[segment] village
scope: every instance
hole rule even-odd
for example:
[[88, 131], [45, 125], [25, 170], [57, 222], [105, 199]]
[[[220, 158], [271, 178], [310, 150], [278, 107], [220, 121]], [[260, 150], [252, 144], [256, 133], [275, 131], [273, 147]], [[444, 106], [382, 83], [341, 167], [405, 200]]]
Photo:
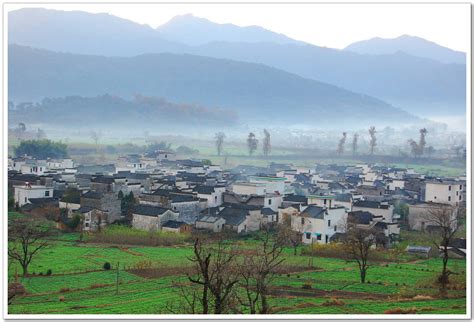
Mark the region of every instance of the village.
[[[230, 231], [237, 234], [246, 234], [279, 224], [288, 226], [300, 236], [302, 244], [328, 244], [345, 238], [347, 222], [376, 230], [376, 244], [378, 248], [390, 248], [400, 240], [400, 229], [412, 231], [433, 232], [441, 227], [427, 219], [427, 214], [441, 206], [449, 207], [453, 215], [453, 225], [457, 225], [458, 214], [466, 205], [466, 177], [432, 177], [417, 173], [413, 169], [364, 164], [346, 166], [317, 164], [311, 168], [302, 168], [287, 164], [270, 163], [268, 167], [240, 166], [226, 170], [205, 160], [181, 159], [174, 151], [158, 150], [153, 152], [120, 156], [113, 165], [77, 165], [71, 158], [39, 160], [26, 156], [8, 159], [8, 182], [9, 194], [14, 200], [15, 209], [21, 213], [34, 216], [47, 216], [55, 221], [58, 228], [68, 229], [74, 221], [73, 230], [92, 233], [117, 223], [146, 231], [165, 231], [180, 234], [195, 231], [215, 232]], [[465, 240], [457, 241], [449, 248], [459, 256], [465, 256]], [[411, 251], [424, 251], [414, 247]]]

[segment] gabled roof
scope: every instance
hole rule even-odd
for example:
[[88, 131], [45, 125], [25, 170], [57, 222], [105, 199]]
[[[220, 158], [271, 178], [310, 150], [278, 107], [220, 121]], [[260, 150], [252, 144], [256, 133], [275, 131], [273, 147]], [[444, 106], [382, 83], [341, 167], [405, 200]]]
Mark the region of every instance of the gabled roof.
[[346, 202], [350, 202], [352, 198], [352, 194], [348, 193], [344, 194], [337, 194], [335, 198], [335, 201]]
[[261, 211], [262, 215], [266, 216], [270, 215], [274, 215], [278, 213], [270, 208], [266, 207], [264, 208], [262, 208]]
[[199, 194], [211, 195], [211, 194], [215, 192], [215, 190], [213, 186], [209, 186], [199, 185], [200, 186], [196, 186], [194, 190], [195, 191]]
[[379, 202], [375, 201], [363, 200], [359, 200], [354, 202], [353, 207], [374, 208], [372, 209], [389, 209], [389, 205], [384, 205]]
[[161, 226], [163, 227], [176, 229], [182, 227], [180, 226], [186, 225], [186, 223], [181, 221], [170, 220], [166, 222]]
[[353, 211], [348, 213], [348, 219], [353, 222], [359, 224], [363, 224], [365, 225], [370, 224], [375, 216], [371, 213], [366, 211]]
[[283, 198], [283, 201], [290, 202], [303, 203], [307, 203], [308, 200], [306, 196], [297, 195], [291, 194], [293, 195], [288, 195]]
[[93, 199], [101, 199], [103, 196], [103, 194], [98, 192], [92, 191], [88, 191], [88, 192], [84, 194], [81, 196], [82, 198]]
[[313, 205], [309, 205], [304, 211], [300, 213], [300, 216], [313, 218], [318, 219], [322, 219], [324, 218], [325, 208]]
[[143, 215], [147, 216], [151, 216], [155, 217], [163, 214], [170, 209], [162, 207], [155, 206], [149, 205], [145, 205], [139, 204], [134, 207], [132, 213], [135, 214]]
[[170, 201], [173, 203], [187, 202], [198, 201], [198, 200], [194, 195], [190, 194], [177, 194], [171, 193], [169, 196]]

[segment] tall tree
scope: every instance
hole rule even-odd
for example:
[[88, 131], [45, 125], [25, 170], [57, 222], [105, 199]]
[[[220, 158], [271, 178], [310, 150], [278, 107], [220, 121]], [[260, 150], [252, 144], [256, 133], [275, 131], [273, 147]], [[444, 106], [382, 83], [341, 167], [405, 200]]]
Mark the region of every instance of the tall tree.
[[270, 134], [265, 128], [264, 130], [263, 148], [263, 151], [265, 157], [266, 157], [270, 154], [271, 150], [271, 147]]
[[376, 130], [374, 126], [371, 126], [369, 129], [370, 140], [369, 142], [370, 150], [370, 154], [372, 155], [374, 154], [374, 150], [377, 144], [376, 134]]
[[215, 142], [217, 150], [217, 154], [219, 157], [222, 153], [223, 149], [224, 140], [226, 137], [224, 133], [223, 132], [219, 132], [215, 134]]
[[28, 268], [33, 259], [40, 251], [49, 245], [46, 238], [51, 235], [52, 229], [50, 222], [36, 218], [16, 218], [8, 222], [8, 255], [10, 259], [19, 263], [23, 271], [23, 276], [27, 276], [28, 272]]
[[352, 146], [352, 153], [354, 157], [357, 153], [358, 143], [358, 136], [359, 136], [356, 132], [353, 137]]
[[376, 239], [377, 231], [371, 227], [366, 227], [353, 222], [348, 218], [346, 222], [346, 230], [345, 237], [343, 240], [345, 250], [348, 257], [356, 261], [359, 267], [360, 279], [361, 283], [365, 283], [367, 272], [369, 266], [368, 261], [370, 252], [372, 248], [376, 243]]
[[297, 253], [297, 248], [302, 242], [302, 238], [303, 234], [302, 233], [292, 229], [291, 222], [291, 217], [287, 215], [277, 227], [277, 237], [279, 244], [284, 245], [288, 245], [293, 247], [293, 251], [295, 256]]
[[188, 280], [192, 283], [201, 286], [200, 302], [202, 303], [202, 313], [206, 314], [210, 313], [212, 303], [213, 305], [212, 314], [219, 314], [228, 313], [231, 309], [231, 298], [235, 287], [239, 280], [235, 267], [236, 254], [222, 239], [217, 242], [204, 245], [200, 238], [196, 238], [194, 242], [193, 255], [188, 258], [194, 265], [192, 274], [188, 274]]
[[92, 130], [90, 133], [90, 136], [91, 138], [94, 142], [97, 147], [98, 143], [100, 140], [102, 136], [102, 133], [97, 131]]
[[250, 132], [247, 139], [247, 145], [250, 157], [257, 149], [258, 143], [258, 140], [253, 132]]
[[240, 283], [244, 290], [244, 294], [243, 299], [239, 297], [239, 302], [249, 309], [251, 314], [266, 314], [270, 313], [270, 307], [268, 300], [269, 286], [277, 274], [281, 263], [286, 259], [282, 256], [283, 246], [279, 243], [278, 239], [272, 240], [271, 235], [268, 229], [264, 229], [263, 234], [259, 236], [259, 241], [255, 246], [253, 250], [249, 255], [247, 253], [239, 265], [238, 269], [241, 279]]
[[339, 140], [337, 152], [338, 155], [342, 155], [344, 152], [345, 143], [347, 138], [347, 133], [345, 132], [342, 133], [342, 138]]
[[428, 132], [426, 128], [419, 129], [420, 135], [419, 143], [420, 155], [423, 155], [425, 150], [426, 144], [426, 136]]
[[442, 255], [442, 269], [438, 279], [443, 296], [447, 288], [446, 287], [449, 282], [449, 277], [452, 273], [447, 267], [449, 259], [449, 246], [452, 242], [459, 227], [458, 221], [465, 212], [465, 208], [460, 209], [456, 207], [448, 205], [439, 204], [439, 205], [430, 207], [423, 217], [426, 222], [438, 228], [433, 232], [433, 242], [437, 249], [441, 251]]

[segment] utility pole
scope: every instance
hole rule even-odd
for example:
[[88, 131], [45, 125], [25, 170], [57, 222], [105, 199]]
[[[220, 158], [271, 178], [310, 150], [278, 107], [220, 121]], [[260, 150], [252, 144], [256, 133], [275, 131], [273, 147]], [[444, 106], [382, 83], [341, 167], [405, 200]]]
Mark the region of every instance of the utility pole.
[[114, 294], [118, 295], [119, 289], [119, 262], [117, 262], [116, 277], [116, 293]]

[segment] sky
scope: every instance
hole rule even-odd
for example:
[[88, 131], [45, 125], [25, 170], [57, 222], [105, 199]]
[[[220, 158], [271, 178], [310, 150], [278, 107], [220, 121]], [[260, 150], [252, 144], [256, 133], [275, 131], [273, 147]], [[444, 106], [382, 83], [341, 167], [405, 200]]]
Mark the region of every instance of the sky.
[[18, 4], [10, 5], [6, 4], [7, 11], [28, 7], [39, 7], [62, 10], [79, 10], [94, 13], [107, 13], [155, 28], [165, 23], [176, 15], [191, 14], [219, 23], [230, 23], [240, 26], [257, 25], [292, 38], [320, 46], [342, 49], [354, 42], [375, 37], [394, 38], [405, 34], [421, 37], [452, 49], [467, 52], [470, 48], [470, 4], [443, 4], [439, 3], [409, 4], [392, 4], [388, 3], [370, 4], [255, 4], [233, 4], [227, 3], [199, 4], [53, 4], [36, 4], [24, 5]]

